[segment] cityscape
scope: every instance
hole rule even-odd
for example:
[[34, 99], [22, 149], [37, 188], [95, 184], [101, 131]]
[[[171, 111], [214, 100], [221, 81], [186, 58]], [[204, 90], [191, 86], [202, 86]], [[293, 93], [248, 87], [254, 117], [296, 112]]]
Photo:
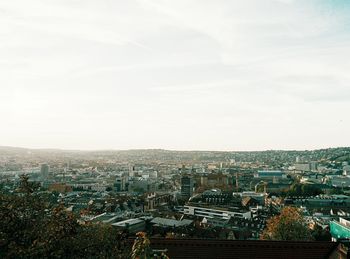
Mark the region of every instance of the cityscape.
[[350, 27], [350, 0], [243, 0], [239, 1], [177, 0], [0, 0], [0, 259], [282, 259], [350, 259]]
[[[36, 183], [38, 195], [47, 196], [51, 207], [62, 206], [67, 213], [72, 213], [79, 224], [89, 226], [107, 225], [124, 234], [124, 240], [133, 240], [139, 233], [143, 233], [151, 240], [227, 240], [245, 241], [260, 240], [293, 240], [338, 242], [349, 238], [350, 232], [350, 154], [350, 148], [334, 148], [305, 151], [218, 152], [200, 151], [138, 150], [112, 151], [87, 151], [47, 150], [0, 147], [1, 195], [16, 195], [25, 175], [28, 183]], [[309, 234], [304, 236], [298, 232], [284, 237], [275, 237], [268, 233], [269, 220], [283, 212], [285, 208], [297, 208]], [[170, 258], [182, 258], [181, 253], [173, 249], [171, 244], [158, 244], [153, 250], [161, 258], [161, 253], [169, 253]], [[340, 246], [332, 252], [346, 257], [346, 246]]]

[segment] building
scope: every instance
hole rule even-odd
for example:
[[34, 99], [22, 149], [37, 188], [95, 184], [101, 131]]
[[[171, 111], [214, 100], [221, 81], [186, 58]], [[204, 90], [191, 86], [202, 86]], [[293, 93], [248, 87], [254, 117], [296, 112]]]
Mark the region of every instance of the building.
[[[347, 258], [347, 251], [342, 247], [340, 243], [332, 242], [291, 241], [270, 241], [248, 240], [221, 240], [199, 239], [175, 239], [171, 238], [167, 239], [161, 238], [154, 238], [150, 240], [151, 245], [151, 249], [159, 251], [165, 250], [167, 255], [173, 259], [182, 258], [212, 259], [216, 258], [227, 259], [244, 259], [261, 258], [278, 259], [283, 258], [288, 259], [316, 259], [323, 258], [340, 259]], [[129, 242], [129, 246], [131, 247], [133, 243], [133, 238]]]
[[180, 220], [171, 219], [165, 218], [157, 217], [153, 219], [149, 222], [155, 226], [164, 227], [171, 227], [175, 228], [188, 226], [192, 224], [194, 222], [191, 220], [186, 219]]
[[335, 241], [336, 241], [339, 239], [350, 239], [350, 221], [346, 219], [342, 218], [339, 218], [339, 222], [337, 221], [331, 221], [330, 224], [330, 232], [332, 236], [332, 240]]
[[333, 208], [337, 207], [337, 208], [341, 207], [348, 208], [350, 205], [350, 199], [345, 195], [319, 195], [319, 196], [303, 198], [304, 197], [288, 197], [284, 199], [285, 206], [286, 205], [290, 206], [292, 205], [296, 206], [317, 207], [323, 208], [328, 207]]
[[130, 219], [111, 224], [113, 226], [117, 228], [122, 230], [126, 230], [130, 233], [136, 233], [140, 231], [144, 231], [145, 229], [146, 224], [145, 221], [141, 219], [136, 218], [134, 219]]
[[122, 219], [123, 215], [120, 214], [122, 213], [107, 213], [105, 212], [103, 213], [92, 218], [91, 217], [91, 222], [96, 223], [98, 223], [113, 224], [118, 221]]
[[222, 219], [226, 220], [231, 218], [232, 217], [245, 218], [250, 219], [251, 217], [251, 212], [246, 210], [241, 210], [237, 208], [229, 208], [225, 207], [225, 208], [209, 206], [202, 206], [186, 205], [185, 204], [183, 213], [186, 215], [198, 216], [208, 218], [213, 218]]
[[194, 183], [193, 178], [189, 176], [183, 176], [181, 179], [181, 196], [184, 198], [189, 198], [193, 195], [193, 191]]
[[267, 199], [267, 194], [265, 193], [260, 193], [249, 191], [245, 192], [235, 192], [234, 191], [233, 196], [239, 196], [243, 199], [247, 197], [249, 197], [253, 198], [261, 204], [259, 205], [264, 205], [265, 203], [266, 197]]
[[348, 176], [331, 176], [329, 181], [330, 185], [334, 186], [335, 187], [339, 187], [343, 188], [349, 186], [350, 186], [350, 177]]
[[129, 165], [128, 174], [129, 177], [134, 177], [135, 175], [135, 167], [131, 165]]
[[291, 184], [289, 183], [274, 183], [268, 182], [266, 186], [266, 189], [268, 193], [274, 193], [287, 192], [290, 188]]
[[309, 163], [296, 163], [294, 166], [294, 167], [296, 171], [307, 172], [317, 172], [318, 170], [318, 163], [314, 161], [313, 161]]
[[156, 184], [154, 180], [149, 179], [145, 179], [141, 177], [137, 178], [135, 178], [130, 182], [128, 184], [128, 191], [131, 192], [143, 193], [146, 192], [155, 192], [156, 190]]
[[310, 171], [315, 172], [319, 171], [318, 170], [318, 163], [314, 161], [310, 162]]
[[149, 173], [149, 178], [156, 179], [158, 178], [158, 172], [156, 171], [152, 171], [150, 172]]
[[223, 186], [227, 186], [229, 182], [228, 181], [228, 176], [221, 173], [216, 173], [218, 174], [212, 173], [207, 176], [207, 185], [210, 187]]
[[49, 175], [50, 168], [49, 165], [44, 163], [45, 164], [41, 164], [41, 166], [40, 170], [41, 176], [43, 179], [47, 179]]
[[234, 199], [234, 198], [231, 192], [223, 192], [219, 189], [215, 188], [215, 189], [206, 190], [201, 194], [192, 196], [189, 201], [192, 202], [202, 202], [208, 204], [222, 204], [220, 205], [228, 204], [232, 204]]
[[127, 180], [125, 175], [123, 174], [117, 176], [116, 177], [114, 185], [115, 189], [117, 192], [124, 191], [126, 190], [126, 186]]
[[52, 192], [53, 191], [55, 191], [61, 193], [71, 192], [73, 189], [72, 187], [64, 183], [54, 183], [50, 185], [49, 184], [48, 190]]
[[153, 210], [158, 207], [164, 205], [168, 204], [169, 201], [172, 200], [172, 195], [167, 193], [165, 194], [158, 194], [154, 192], [150, 193], [149, 192], [145, 198], [144, 210], [146, 211]]
[[254, 173], [254, 178], [287, 178], [286, 174], [284, 172], [277, 170], [262, 170], [264, 171], [259, 171], [256, 173]]

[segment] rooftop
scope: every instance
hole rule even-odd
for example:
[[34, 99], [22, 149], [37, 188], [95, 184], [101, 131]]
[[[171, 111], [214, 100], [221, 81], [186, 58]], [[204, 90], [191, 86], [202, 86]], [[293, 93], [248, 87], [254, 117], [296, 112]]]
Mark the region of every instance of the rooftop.
[[112, 224], [112, 226], [125, 227], [128, 225], [133, 225], [138, 224], [144, 222], [143, 220], [137, 218], [135, 219], [130, 219], [122, 221], [115, 223]]
[[193, 207], [209, 209], [216, 210], [225, 211], [238, 212], [245, 213], [243, 212], [248, 212], [250, 211], [243, 208], [235, 207], [222, 206], [221, 208], [219, 205], [215, 205], [204, 203], [193, 203], [189, 202], [189, 203], [184, 206], [184, 207], [189, 206]]
[[150, 222], [152, 223], [161, 226], [178, 227], [190, 225], [190, 224], [194, 221], [186, 219], [180, 220], [171, 219], [156, 217]]
[[288, 259], [309, 259], [330, 258], [336, 254], [338, 256], [333, 258], [346, 258], [346, 254], [341, 254], [345, 257], [339, 257], [340, 250], [339, 247], [339, 243], [333, 242], [315, 242], [293, 241], [270, 241], [240, 240], [215, 240], [193, 239], [151, 239], [151, 245], [152, 249], [167, 249], [166, 253], [171, 259], [183, 258], [181, 259], [192, 258], [200, 259], [202, 258], [209, 259], [213, 258], [230, 259], [251, 259], [255, 258], [268, 259], [281, 259], [279, 258]]

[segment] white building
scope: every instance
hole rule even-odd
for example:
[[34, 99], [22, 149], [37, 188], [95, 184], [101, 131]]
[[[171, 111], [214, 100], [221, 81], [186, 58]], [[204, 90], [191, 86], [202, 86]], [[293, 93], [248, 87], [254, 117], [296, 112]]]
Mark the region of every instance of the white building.
[[216, 208], [208, 207], [204, 207], [188, 205], [184, 205], [184, 214], [189, 215], [204, 217], [208, 219], [208, 218], [229, 219], [232, 217], [236, 217], [250, 219], [252, 216], [250, 211], [244, 211], [236, 209], [230, 208], [222, 208], [214, 207]]

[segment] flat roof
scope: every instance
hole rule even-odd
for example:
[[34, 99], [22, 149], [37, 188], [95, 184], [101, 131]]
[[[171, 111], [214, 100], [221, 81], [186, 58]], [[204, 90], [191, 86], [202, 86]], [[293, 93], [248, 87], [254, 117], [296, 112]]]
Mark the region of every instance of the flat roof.
[[115, 223], [112, 224], [112, 226], [125, 227], [128, 225], [135, 225], [141, 223], [142, 223], [145, 221], [138, 218], [135, 219], [130, 219], [122, 221]]
[[232, 212], [245, 213], [250, 212], [250, 211], [243, 208], [235, 207], [221, 207], [217, 205], [207, 204], [202, 204], [204, 203], [198, 204], [194, 204], [190, 203], [185, 205], [184, 206], [184, 207], [189, 206], [187, 207], [192, 207], [202, 209], [208, 209], [220, 211], [227, 211]]
[[180, 220], [170, 219], [157, 217], [152, 220], [151, 219], [151, 223], [162, 226], [177, 227], [189, 225], [194, 221], [186, 219]]

